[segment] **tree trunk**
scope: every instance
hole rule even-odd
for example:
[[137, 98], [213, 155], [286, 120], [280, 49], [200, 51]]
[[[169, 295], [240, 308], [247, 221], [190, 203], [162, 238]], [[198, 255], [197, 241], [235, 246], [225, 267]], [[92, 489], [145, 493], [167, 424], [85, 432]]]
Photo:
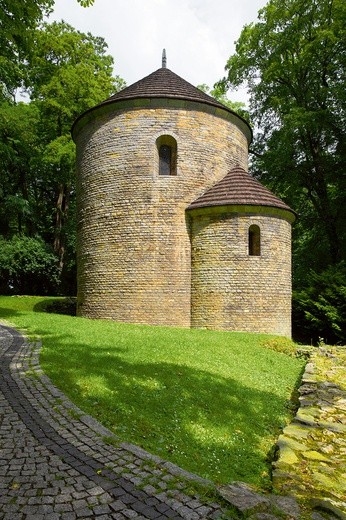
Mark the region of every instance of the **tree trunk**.
[[59, 261], [58, 265], [61, 273], [64, 266], [65, 242], [63, 231], [63, 225], [66, 219], [69, 207], [69, 198], [70, 196], [69, 187], [63, 184], [60, 184], [58, 190], [56, 205], [55, 233], [54, 240], [54, 250], [58, 256]]
[[[336, 217], [333, 212], [326, 182], [326, 174], [321, 155], [318, 141], [308, 134], [308, 139], [310, 151], [312, 159], [311, 186], [310, 199], [315, 208], [321, 224], [324, 227], [329, 246], [329, 250], [332, 264], [336, 264], [340, 260], [341, 248], [340, 239], [337, 232], [336, 223]], [[315, 196], [311, 195], [314, 191]]]

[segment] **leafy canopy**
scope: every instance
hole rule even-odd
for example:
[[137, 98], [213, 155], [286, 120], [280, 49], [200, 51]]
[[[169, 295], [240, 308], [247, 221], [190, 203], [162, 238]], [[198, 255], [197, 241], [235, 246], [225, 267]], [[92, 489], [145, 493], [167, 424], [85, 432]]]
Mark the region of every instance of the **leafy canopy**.
[[[29, 54], [32, 47], [32, 35], [31, 31], [52, 11], [54, 4], [54, 0], [0, 0], [0, 84], [1, 88], [0, 97], [13, 98], [15, 94], [15, 90], [19, 87], [23, 79], [23, 71], [21, 67], [22, 60]], [[77, 0], [84, 8], [93, 4], [95, 0]]]
[[256, 126], [255, 140], [252, 147], [254, 173], [279, 194], [299, 213], [302, 222], [296, 237], [299, 243], [300, 257], [297, 264], [302, 266], [311, 246], [315, 246], [317, 269], [324, 268], [330, 263], [338, 263], [345, 254], [345, 235], [344, 231], [346, 192], [345, 182], [346, 130], [346, 95], [344, 86], [346, 78], [346, 3], [342, 0], [271, 0], [259, 13], [258, 22], [245, 26], [236, 45], [236, 52], [227, 63], [228, 76], [218, 84], [225, 89], [246, 84], [250, 95], [250, 114]]
[[[72, 295], [75, 289], [75, 146], [72, 140], [70, 130], [73, 122], [78, 115], [107, 98], [125, 84], [122, 79], [113, 76], [113, 58], [107, 54], [107, 45], [104, 39], [80, 32], [63, 22], [55, 22], [30, 29], [30, 49], [18, 63], [21, 74], [20, 84], [30, 98], [30, 103], [17, 102], [9, 96], [0, 97], [0, 160], [2, 167], [0, 171], [0, 234], [10, 242], [17, 236], [19, 241], [23, 235], [32, 238], [41, 238], [55, 255], [61, 278], [66, 282], [58, 288]], [[10, 270], [4, 270], [5, 287], [15, 286], [14, 282], [9, 282]], [[22, 282], [16, 285], [19, 291], [25, 290]], [[50, 287], [55, 290], [58, 286], [54, 283]], [[40, 293], [40, 283], [36, 290]], [[46, 270], [47, 277], [50, 271]]]
[[346, 2], [342, 0], [271, 0], [259, 13], [257, 22], [245, 26], [236, 45], [236, 52], [230, 58], [226, 66], [227, 76], [217, 84], [223, 91], [245, 85], [250, 95], [250, 116], [255, 126], [254, 141], [252, 145], [252, 171], [259, 179], [287, 202], [299, 215], [293, 230], [293, 280], [296, 291], [294, 301], [294, 327], [300, 336], [317, 341], [319, 332], [332, 341], [343, 341], [344, 313], [346, 298], [344, 287], [344, 269], [342, 261], [346, 256], [345, 212], [346, 200]]
[[324, 271], [320, 273], [310, 272], [308, 276], [308, 282], [307, 287], [299, 291], [294, 292], [294, 318], [295, 329], [294, 333], [299, 340], [306, 342], [312, 341], [316, 343], [322, 339], [329, 344], [339, 343], [344, 345], [346, 342], [346, 263], [342, 262], [336, 266], [330, 266]]

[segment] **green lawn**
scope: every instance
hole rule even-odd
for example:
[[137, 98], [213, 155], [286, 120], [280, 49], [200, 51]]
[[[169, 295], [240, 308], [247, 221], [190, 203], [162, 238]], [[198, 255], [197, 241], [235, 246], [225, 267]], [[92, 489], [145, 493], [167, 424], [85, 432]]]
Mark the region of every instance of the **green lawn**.
[[266, 335], [145, 326], [86, 319], [41, 312], [47, 299], [36, 297], [0, 297], [0, 319], [6, 320], [28, 334], [41, 337], [43, 341], [41, 360], [42, 367], [55, 384], [67, 394], [80, 408], [97, 418], [123, 440], [136, 444], [195, 473], [219, 483], [240, 480], [264, 486], [269, 483], [266, 456], [274, 444], [279, 431], [289, 419], [289, 400], [302, 371], [303, 361], [267, 348], [265, 344], [280, 346], [282, 341]]

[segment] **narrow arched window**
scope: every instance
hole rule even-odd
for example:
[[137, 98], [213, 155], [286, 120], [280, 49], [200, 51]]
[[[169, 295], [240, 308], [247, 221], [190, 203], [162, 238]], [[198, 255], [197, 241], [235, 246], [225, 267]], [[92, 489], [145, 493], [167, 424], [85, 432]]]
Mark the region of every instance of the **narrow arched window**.
[[259, 226], [255, 225], [251, 225], [249, 228], [248, 245], [249, 243], [249, 255], [252, 256], [260, 256], [261, 254], [261, 241], [260, 230]]
[[159, 174], [162, 175], [171, 175], [172, 169], [172, 149], [170, 146], [166, 145], [161, 145], [159, 149]]
[[158, 152], [159, 162], [159, 175], [176, 175], [177, 171], [176, 162], [177, 164], [177, 143], [175, 139], [171, 136], [167, 135], [162, 135], [157, 139], [156, 143]]

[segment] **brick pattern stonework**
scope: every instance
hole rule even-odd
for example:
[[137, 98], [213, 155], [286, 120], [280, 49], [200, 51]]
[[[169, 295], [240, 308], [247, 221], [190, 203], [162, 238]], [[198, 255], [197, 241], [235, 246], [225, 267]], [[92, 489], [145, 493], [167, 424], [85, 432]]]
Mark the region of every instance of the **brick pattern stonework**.
[[[74, 124], [73, 134], [77, 147], [77, 168], [78, 237], [77, 248], [78, 280], [78, 314], [85, 317], [160, 325], [268, 332], [290, 336], [291, 290], [290, 223], [294, 220], [293, 211], [247, 174], [248, 148], [252, 133], [247, 123], [231, 111], [166, 69], [159, 70], [81, 115]], [[162, 143], [176, 142], [176, 175], [159, 175], [159, 159], [158, 146]], [[261, 256], [250, 256], [248, 252], [248, 229], [254, 223], [261, 229]]]
[[[237, 164], [247, 169], [247, 137], [233, 122], [201, 110], [185, 102], [184, 109], [172, 107], [133, 108], [110, 111], [82, 128], [76, 137], [78, 156], [78, 304], [79, 315], [96, 318], [108, 318], [123, 321], [190, 327], [191, 246], [185, 210], [192, 201], [224, 176], [226, 172]], [[156, 140], [161, 135], [172, 135], [177, 141], [177, 176], [159, 176]]]
[[[291, 337], [291, 226], [289, 222], [267, 209], [268, 214], [259, 215], [233, 212], [226, 208], [210, 208], [191, 213], [192, 227], [192, 327], [239, 331], [246, 331], [278, 334]], [[254, 224], [259, 226], [261, 234], [261, 254], [257, 256], [249, 256], [248, 228]]]

